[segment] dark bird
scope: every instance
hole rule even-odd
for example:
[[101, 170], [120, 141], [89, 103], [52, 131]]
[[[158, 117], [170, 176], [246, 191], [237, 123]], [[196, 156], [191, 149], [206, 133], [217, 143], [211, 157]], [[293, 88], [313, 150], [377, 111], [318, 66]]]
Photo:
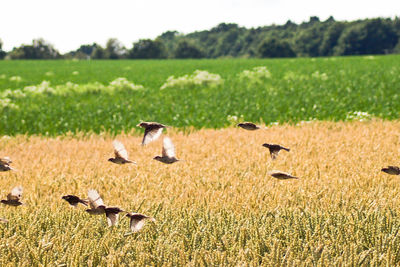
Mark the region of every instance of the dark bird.
[[289, 152], [291, 150], [288, 148], [286, 148], [280, 145], [276, 144], [272, 144], [264, 143], [263, 146], [269, 149], [271, 157], [273, 160], [277, 157], [280, 150], [285, 150]]
[[90, 201], [82, 199], [74, 195], [65, 195], [67, 196], [63, 196], [62, 199], [66, 200], [70, 205], [76, 208], [79, 203], [84, 204], [82, 205], [88, 206], [88, 202]]
[[108, 161], [118, 164], [122, 164], [131, 163], [135, 164], [137, 163], [128, 159], [128, 153], [124, 146], [120, 141], [116, 140], [114, 140], [113, 143], [115, 158], [109, 158]]
[[168, 127], [167, 126], [156, 122], [141, 122], [136, 126], [144, 128], [145, 130], [144, 136], [142, 141], [142, 145], [146, 145], [153, 141], [154, 141], [160, 137], [164, 128]]
[[278, 171], [271, 171], [269, 174], [273, 177], [281, 180], [292, 179], [300, 179], [297, 177], [293, 176], [290, 174], [284, 172]]
[[157, 156], [152, 159], [168, 164], [171, 164], [180, 160], [176, 158], [175, 152], [175, 148], [170, 138], [166, 137], [163, 140], [162, 156]]
[[251, 122], [241, 122], [243, 123], [238, 123], [237, 126], [247, 130], [256, 130], [261, 128], [255, 124]]
[[396, 166], [389, 166], [386, 168], [382, 168], [381, 171], [391, 175], [400, 175], [400, 168]]
[[3, 172], [7, 171], [14, 170], [13, 168], [9, 166], [12, 162], [10, 158], [8, 157], [2, 157], [4, 158], [0, 158], [0, 171]]
[[92, 189], [88, 191], [88, 196], [90, 209], [86, 209], [86, 213], [87, 212], [92, 215], [100, 215], [105, 214], [106, 216], [107, 222], [109, 226], [113, 226], [117, 224], [119, 215], [120, 212], [124, 212], [123, 210], [118, 207], [114, 207], [106, 206], [103, 201], [99, 194], [96, 190]]
[[19, 206], [23, 204], [20, 200], [22, 196], [23, 190], [22, 186], [18, 186], [14, 188], [13, 188], [11, 192], [7, 195], [7, 199], [5, 200], [1, 200], [1, 203], [8, 205], [15, 206]]
[[155, 222], [155, 219], [151, 217], [147, 216], [143, 214], [137, 213], [127, 213], [126, 216], [130, 218], [130, 228], [132, 232], [137, 232], [141, 230], [145, 224], [146, 221], [149, 220]]

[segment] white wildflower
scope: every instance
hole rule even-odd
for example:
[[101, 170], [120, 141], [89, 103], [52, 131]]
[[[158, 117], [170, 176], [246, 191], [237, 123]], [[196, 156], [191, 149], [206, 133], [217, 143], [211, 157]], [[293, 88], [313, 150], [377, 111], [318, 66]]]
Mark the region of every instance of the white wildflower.
[[354, 111], [356, 112], [351, 112], [347, 113], [346, 118], [347, 121], [366, 121], [371, 120], [373, 116], [370, 114], [366, 112], [358, 111]]
[[19, 76], [13, 76], [9, 78], [10, 81], [14, 81], [18, 83], [22, 81], [22, 78]]
[[166, 82], [159, 89], [173, 88], [184, 89], [188, 89], [198, 87], [217, 87], [223, 84], [224, 81], [219, 74], [214, 74], [207, 71], [201, 70], [195, 70], [192, 75], [187, 75], [181, 76], [176, 78], [173, 76], [168, 77]]

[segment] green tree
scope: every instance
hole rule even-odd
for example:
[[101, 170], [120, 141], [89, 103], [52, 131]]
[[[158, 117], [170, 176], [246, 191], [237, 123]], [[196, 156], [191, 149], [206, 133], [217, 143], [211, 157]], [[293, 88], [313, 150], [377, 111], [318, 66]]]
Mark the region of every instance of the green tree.
[[3, 43], [1, 39], [0, 40], [0, 60], [4, 59], [5, 55], [6, 57], [6, 52], [3, 50], [2, 49]]
[[187, 41], [189, 40], [181, 40], [177, 45], [177, 47], [174, 52], [175, 58], [201, 58], [203, 57], [203, 53], [200, 48], [199, 48], [192, 42]]
[[160, 58], [164, 58], [166, 57], [166, 53], [165, 48], [162, 41], [159, 39], [154, 40], [154, 41], [150, 39], [142, 39], [135, 43], [134, 42], [132, 48], [129, 52], [129, 58], [142, 59]]
[[32, 41], [32, 45], [20, 45], [22, 46], [15, 48], [14, 46], [13, 50], [9, 53], [10, 58], [13, 59], [58, 59], [62, 58], [61, 54], [50, 44], [43, 39], [41, 38], [39, 39], [35, 39]]
[[122, 58], [125, 56], [126, 52], [126, 50], [124, 46], [115, 38], [111, 38], [107, 41], [106, 45], [104, 53], [106, 53], [104, 55], [106, 59], [117, 59]]
[[373, 19], [355, 23], [345, 29], [339, 39], [336, 54], [341, 55], [383, 54], [392, 51], [398, 40], [397, 34], [388, 22], [382, 19]]
[[[296, 53], [300, 56], [308, 56], [315, 57], [320, 55], [319, 50], [320, 45], [322, 41], [325, 28], [322, 23], [317, 22], [316, 19], [314, 19], [308, 23], [309, 27], [305, 28], [298, 32], [298, 33], [294, 39]], [[309, 25], [310, 23], [313, 25]]]
[[329, 26], [327, 30], [324, 32], [321, 44], [319, 48], [319, 54], [322, 56], [330, 56], [334, 54], [334, 50], [340, 36], [345, 28], [345, 24], [341, 22], [336, 22]]
[[262, 42], [258, 49], [258, 54], [259, 56], [264, 58], [269, 57], [267, 58], [286, 57], [295, 57], [296, 55], [289, 43], [285, 40], [280, 40], [277, 38], [273, 37], [269, 37]]
[[103, 47], [99, 45], [97, 45], [95, 49], [92, 51], [91, 58], [96, 59], [106, 59], [106, 55], [105, 51]]

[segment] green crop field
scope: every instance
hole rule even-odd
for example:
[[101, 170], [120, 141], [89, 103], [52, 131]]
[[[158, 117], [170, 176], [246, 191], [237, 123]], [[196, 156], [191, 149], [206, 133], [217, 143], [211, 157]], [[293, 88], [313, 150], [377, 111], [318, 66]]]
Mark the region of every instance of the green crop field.
[[[399, 99], [400, 75], [399, 56], [368, 56], [343, 58], [265, 59], [184, 60], [112, 61], [0, 61], [0, 117], [1, 123], [0, 134], [12, 135], [21, 133], [57, 135], [69, 132], [113, 132], [129, 131], [141, 120], [153, 120], [179, 127], [213, 128], [226, 127], [236, 120], [248, 120], [269, 124], [275, 122], [295, 122], [313, 120], [349, 120], [358, 116], [377, 117], [387, 119], [399, 118], [400, 103]], [[177, 78], [186, 75], [192, 75], [195, 70], [202, 70], [219, 75], [216, 79], [201, 76], [193, 79], [189, 77], [178, 80], [166, 88], [160, 89], [170, 76]], [[257, 72], [252, 68], [265, 66]]]

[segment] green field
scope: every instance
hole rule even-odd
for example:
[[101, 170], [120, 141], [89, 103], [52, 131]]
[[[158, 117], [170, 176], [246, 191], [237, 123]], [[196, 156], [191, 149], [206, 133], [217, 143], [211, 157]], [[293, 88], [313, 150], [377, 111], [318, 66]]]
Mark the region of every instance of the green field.
[[[400, 56], [370, 57], [275, 59], [178, 60], [90, 61], [0, 61], [0, 96], [1, 122], [0, 134], [14, 135], [19, 133], [56, 135], [68, 132], [116, 132], [132, 130], [139, 120], [158, 121], [179, 127], [216, 128], [227, 126], [231, 123], [227, 116], [241, 117], [245, 120], [267, 123], [278, 122], [295, 122], [313, 120], [349, 120], [352, 112], [366, 112], [368, 116], [392, 119], [399, 118], [400, 68], [399, 64]], [[160, 89], [170, 75], [179, 76], [192, 73], [196, 70], [203, 70], [220, 75], [223, 83], [216, 86], [205, 85]], [[39, 85], [44, 81], [49, 81], [51, 87], [64, 86], [62, 94], [51, 92], [30, 94], [29, 97], [4, 93], [8, 88], [12, 91], [33, 85]], [[95, 89], [100, 84], [107, 85], [118, 77], [125, 77], [128, 81], [144, 86], [139, 90], [127, 90], [123, 87], [105, 92]], [[271, 78], [253, 79], [240, 79], [240, 72], [264, 65], [271, 74]], [[67, 92], [69, 87], [64, 85], [68, 82], [78, 84], [76, 91]]]

